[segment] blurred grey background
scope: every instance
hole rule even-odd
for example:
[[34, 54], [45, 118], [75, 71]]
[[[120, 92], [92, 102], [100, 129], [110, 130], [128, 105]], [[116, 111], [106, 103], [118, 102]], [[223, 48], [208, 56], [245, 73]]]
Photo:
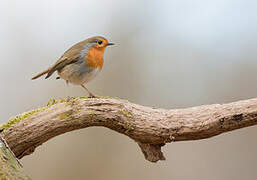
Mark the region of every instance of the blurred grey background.
[[[116, 43], [116, 46], [108, 48], [105, 54], [105, 62], [103, 70], [96, 79], [88, 84], [88, 88], [97, 95], [120, 97], [144, 105], [166, 108], [180, 108], [215, 103], [225, 103], [233, 101], [257, 97], [257, 1], [251, 0], [217, 0], [213, 1], [199, 0], [159, 0], [126, 1], [112, 0], [107, 1], [79, 0], [9, 0], [1, 2], [0, 11], [0, 76], [1, 80], [0, 97], [1, 101], [0, 105], [1, 123], [7, 121], [8, 117], [45, 105], [50, 97], [58, 98], [67, 96], [65, 82], [61, 80], [56, 81], [54, 77], [48, 80], [43, 79], [31, 81], [31, 77], [55, 62], [67, 48], [84, 39], [96, 35], [101, 35]], [[163, 150], [168, 160], [154, 164], [146, 161], [138, 146], [131, 139], [105, 128], [92, 128], [75, 131], [57, 137], [40, 146], [32, 155], [24, 157], [22, 162], [27, 172], [33, 179], [42, 180], [48, 179], [59, 180], [73, 179], [116, 180], [145, 179], [150, 180], [161, 179], [226, 180], [257, 179], [257, 127], [251, 127], [220, 135], [210, 139], [187, 142], [179, 142], [166, 145]], [[69, 96], [83, 96], [87, 93], [80, 87], [69, 86]]]

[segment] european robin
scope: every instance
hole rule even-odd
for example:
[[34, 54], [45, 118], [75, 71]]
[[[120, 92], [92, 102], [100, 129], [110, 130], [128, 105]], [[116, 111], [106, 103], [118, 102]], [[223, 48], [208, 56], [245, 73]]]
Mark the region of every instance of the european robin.
[[103, 66], [104, 60], [104, 53], [107, 46], [114, 45], [113, 43], [109, 43], [108, 40], [103, 37], [99, 36], [95, 36], [80, 42], [74, 45], [69, 49], [60, 57], [58, 61], [46, 70], [33, 77], [32, 80], [36, 79], [45, 74], [47, 74], [45, 79], [49, 78], [56, 70], [59, 76], [57, 79], [61, 78], [66, 80], [67, 84], [69, 83], [82, 86], [89, 94], [89, 97], [95, 97], [86, 87], [84, 84], [88, 82], [94, 78], [101, 70]]

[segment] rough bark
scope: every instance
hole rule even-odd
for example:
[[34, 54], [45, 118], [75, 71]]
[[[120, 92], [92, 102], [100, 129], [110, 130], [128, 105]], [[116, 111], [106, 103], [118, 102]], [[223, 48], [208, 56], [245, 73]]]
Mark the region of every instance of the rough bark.
[[7, 145], [0, 135], [0, 179], [3, 180], [26, 180], [31, 179], [26, 175], [25, 175], [24, 171], [21, 165]]
[[225, 104], [220, 104], [206, 105], [183, 109], [173, 109], [169, 110], [152, 108], [139, 105], [123, 100], [111, 98], [94, 98], [86, 99], [82, 98], [74, 98], [66, 100], [53, 101], [45, 108], [27, 113], [30, 115], [23, 115], [25, 118], [16, 117], [16, 123], [5, 127], [1, 135], [5, 138], [15, 155], [19, 158], [32, 153], [34, 149], [51, 138], [69, 131], [94, 126], [103, 126], [111, 129], [128, 136], [138, 143], [146, 159], [152, 162], [165, 159], [161, 151], [161, 147], [167, 143], [177, 141], [194, 140], [207, 138], [229, 131], [257, 124], [257, 98]]

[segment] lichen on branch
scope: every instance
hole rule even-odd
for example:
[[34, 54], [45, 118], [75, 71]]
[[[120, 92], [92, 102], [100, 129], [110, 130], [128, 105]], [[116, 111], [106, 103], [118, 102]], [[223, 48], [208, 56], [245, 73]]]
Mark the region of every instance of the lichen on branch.
[[74, 130], [94, 126], [101, 126], [109, 128], [125, 135], [129, 137], [138, 143], [146, 159], [152, 162], [166, 159], [161, 151], [161, 147], [170, 142], [176, 141], [193, 140], [208, 138], [225, 132], [257, 124], [257, 98], [226, 104], [219, 104], [207, 105], [183, 109], [159, 109], [147, 107], [132, 103], [126, 100], [106, 97], [100, 98], [94, 98], [80, 97], [78, 98], [59, 99], [61, 100], [51, 99], [46, 106], [12, 118], [6, 124], [2, 125], [2, 136], [5, 138], [16, 157], [21, 158], [32, 153], [39, 145], [56, 136]]

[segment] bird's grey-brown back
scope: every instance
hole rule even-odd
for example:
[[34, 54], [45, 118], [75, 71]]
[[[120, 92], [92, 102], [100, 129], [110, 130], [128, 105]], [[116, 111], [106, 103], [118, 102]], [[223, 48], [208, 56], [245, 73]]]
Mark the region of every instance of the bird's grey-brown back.
[[69, 64], [77, 62], [80, 58], [81, 57], [83, 57], [84, 58], [89, 50], [91, 48], [96, 45], [98, 40], [106, 40], [104, 37], [100, 36], [96, 36], [89, 38], [78, 43], [74, 45], [70, 48], [64, 52], [64, 54], [57, 60], [55, 64], [54, 64], [46, 70], [38, 74], [32, 78], [32, 80], [36, 79], [40, 77], [45, 74], [47, 74], [46, 79], [52, 75], [55, 71], [59, 71], [64, 67]]
[[42, 76], [42, 75], [47, 74], [46, 78], [50, 77], [53, 73], [55, 71], [62, 68], [63, 67], [68, 64], [74, 62], [72, 61], [76, 61], [77, 57], [78, 59], [82, 50], [83, 51], [84, 48], [85, 50], [85, 46], [90, 38], [85, 40], [84, 40], [72, 46], [72, 47], [65, 51], [63, 55], [57, 60], [55, 64], [54, 64], [44, 71], [38, 74], [32, 78], [32, 80], [36, 79]]
[[[59, 59], [52, 67], [54, 68], [57, 64], [63, 63], [64, 65], [69, 64], [72, 62], [75, 62], [81, 58], [85, 58], [90, 48], [91, 48], [96, 45], [98, 40], [107, 40], [103, 37], [99, 36], [95, 36], [82, 41], [74, 45], [66, 51], [64, 53]], [[57, 68], [56, 70], [58, 70]]]
[[80, 85], [88, 92], [90, 97], [96, 97], [85, 87], [84, 83], [86, 83], [93, 79], [101, 70], [103, 66], [104, 58], [104, 53], [107, 46], [113, 45], [113, 43], [109, 43], [108, 40], [103, 37], [99, 36], [95, 36], [87, 39], [76, 44], [64, 52], [64, 54], [57, 60], [55, 64], [54, 64], [46, 70], [33, 77], [32, 79], [35, 79], [47, 73], [46, 78], [50, 77], [56, 70], [60, 77], [68, 82], [76, 85]]
[[[73, 84], [80, 85], [88, 82], [94, 78], [100, 71], [102, 69], [98, 68], [91, 68], [86, 66], [85, 62], [85, 58], [88, 53], [89, 50], [96, 45], [99, 40], [106, 40], [106, 39], [100, 36], [96, 36], [80, 42], [76, 44], [66, 51], [61, 58], [56, 62], [60, 62], [65, 61], [65, 66], [61, 67], [57, 69], [58, 73], [62, 79], [64, 79], [68, 82], [72, 83]], [[71, 57], [71, 59], [65, 58], [67, 57]]]

